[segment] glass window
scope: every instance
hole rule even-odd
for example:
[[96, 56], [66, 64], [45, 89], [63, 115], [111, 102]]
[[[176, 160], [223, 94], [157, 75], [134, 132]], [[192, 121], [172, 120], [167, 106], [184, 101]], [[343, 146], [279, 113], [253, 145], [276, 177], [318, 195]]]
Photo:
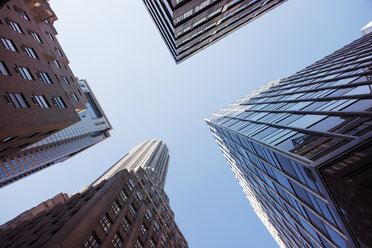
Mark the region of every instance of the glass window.
[[122, 224], [123, 227], [126, 232], [128, 232], [130, 228], [131, 224], [131, 222], [126, 215], [123, 219]]
[[7, 67], [6, 67], [4, 62], [0, 61], [0, 75], [8, 76], [10, 75], [8, 70]]
[[118, 201], [119, 200], [115, 200], [112, 204], [111, 206], [115, 214], [117, 215], [119, 214], [121, 209], [121, 206]]
[[0, 39], [2, 43], [5, 48], [12, 51], [17, 52], [17, 49], [12, 40], [11, 40], [4, 38], [0, 38]]
[[113, 248], [119, 248], [123, 246], [123, 241], [124, 243], [123, 239], [119, 233], [116, 233], [111, 242]]
[[94, 248], [99, 247], [101, 243], [95, 232], [93, 231], [91, 235], [89, 237], [83, 244], [84, 248]]
[[23, 34], [23, 32], [19, 24], [12, 21], [9, 21], [9, 23], [14, 31], [18, 32], [19, 33]]
[[100, 221], [100, 224], [104, 231], [107, 233], [110, 228], [112, 224], [112, 221], [108, 214], [106, 213]]

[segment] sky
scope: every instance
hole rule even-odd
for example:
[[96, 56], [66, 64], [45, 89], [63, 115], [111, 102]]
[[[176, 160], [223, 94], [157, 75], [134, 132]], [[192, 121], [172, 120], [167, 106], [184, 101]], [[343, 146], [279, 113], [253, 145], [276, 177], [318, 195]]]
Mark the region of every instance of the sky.
[[57, 38], [70, 61], [70, 66], [75, 75], [87, 80], [113, 126], [112, 137], [66, 161], [52, 166], [0, 189], [0, 223], [4, 223], [24, 211], [61, 192], [73, 194], [92, 182], [137, 144], [146, 139], [163, 139], [169, 148], [170, 162], [165, 189], [170, 199], [170, 204], [176, 216], [176, 221], [191, 248], [231, 248], [252, 247], [256, 248], [277, 247], [276, 243], [255, 214], [206, 125], [204, 118], [268, 82], [289, 76], [358, 38], [362, 36], [360, 29], [372, 19], [372, 0], [290, 0], [185, 61], [176, 65], [151, 18], [141, 0], [113, 0], [109, 1], [87, 0], [51, 0], [50, 4], [59, 19], [55, 24], [58, 33]]

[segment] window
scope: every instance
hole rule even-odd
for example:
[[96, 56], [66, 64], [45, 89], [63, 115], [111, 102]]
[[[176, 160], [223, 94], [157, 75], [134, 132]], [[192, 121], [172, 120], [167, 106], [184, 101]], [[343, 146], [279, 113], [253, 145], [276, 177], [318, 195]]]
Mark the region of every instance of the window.
[[100, 224], [104, 231], [107, 233], [107, 232], [111, 226], [112, 225], [112, 221], [107, 213], [106, 213], [102, 219], [100, 220]]
[[46, 33], [46, 34], [50, 40], [54, 41], [54, 37], [52, 36], [53, 35], [47, 32]]
[[139, 239], [137, 239], [135, 246], [135, 248], [143, 248], [144, 246], [141, 240]]
[[42, 108], [50, 108], [50, 106], [46, 98], [44, 97], [46, 96], [40, 95], [41, 96], [35, 95], [37, 96], [31, 96], [32, 101], [37, 105], [38, 105]]
[[154, 240], [152, 238], [149, 242], [149, 247], [151, 248], [155, 248], [156, 246], [156, 244]]
[[120, 195], [123, 201], [125, 202], [128, 198], [128, 196], [124, 190], [123, 188], [120, 192]]
[[142, 196], [140, 192], [137, 192], [136, 196], [135, 194], [135, 199], [137, 203], [140, 203], [142, 199]]
[[28, 108], [30, 107], [23, 95], [22, 93], [9, 93], [8, 96], [9, 97], [12, 104], [17, 108]]
[[95, 232], [93, 231], [91, 235], [83, 244], [84, 247], [86, 248], [90, 248], [99, 247], [100, 243], [100, 241], [97, 236]]
[[111, 242], [113, 248], [118, 248], [123, 246], [123, 241], [124, 243], [123, 239], [119, 233], [116, 233]]
[[150, 210], [151, 209], [147, 209], [145, 213], [145, 217], [149, 222], [151, 220], [152, 214]]
[[127, 183], [127, 185], [130, 191], [132, 191], [135, 186], [135, 185], [132, 179], [129, 179]]
[[136, 215], [136, 211], [137, 211], [135, 207], [134, 207], [131, 203], [129, 207], [129, 211], [133, 217], [134, 216]]
[[35, 80], [34, 79], [29, 69], [24, 67], [16, 66], [15, 69], [15, 71], [25, 79], [31, 80]]
[[63, 55], [60, 49], [56, 48], [55, 49], [56, 52], [61, 58]]
[[8, 70], [4, 63], [5, 62], [0, 61], [0, 75], [10, 76], [8, 75], [10, 75]]
[[78, 99], [75, 93], [71, 93], [71, 97], [76, 101], [78, 101]]
[[11, 40], [4, 38], [0, 38], [2, 43], [6, 49], [16, 52], [17, 52], [17, 50], [12, 40]]
[[125, 231], [128, 232], [129, 232], [130, 227], [131, 225], [131, 221], [127, 218], [129, 217], [125, 216], [122, 222], [122, 225]]
[[13, 169], [10, 165], [7, 160], [4, 160], [2, 161], [6, 169], [10, 175], [13, 175], [15, 173]]
[[42, 41], [40, 37], [37, 33], [30, 31], [29, 32], [30, 34], [37, 42], [42, 43]]
[[20, 16], [29, 21], [30, 21], [29, 17], [28, 16], [24, 10], [17, 8], [19, 7], [14, 7], [14, 9], [18, 12]]
[[68, 85], [70, 85], [70, 83], [68, 79], [66, 78], [68, 77], [62, 76], [61, 75], [61, 80]]
[[52, 63], [56, 66], [54, 67], [60, 68], [61, 68], [61, 67], [58, 61], [56, 60], [52, 60]]
[[145, 235], [143, 236], [147, 236], [147, 232], [148, 232], [146, 227], [142, 224], [141, 227], [141, 232]]
[[160, 244], [161, 242], [161, 247], [165, 247], [165, 246], [167, 239], [164, 233], [162, 233], [161, 241]]
[[52, 101], [56, 106], [57, 104], [58, 108], [67, 108], [62, 98], [63, 97], [52, 97]]
[[48, 74], [45, 72], [38, 72], [37, 74], [39, 78], [40, 79], [44, 82], [50, 84], [52, 84], [53, 83], [50, 78]]
[[155, 221], [154, 223], [153, 232], [154, 230], [155, 234], [158, 234], [158, 232], [160, 228], [160, 227], [157, 221]]
[[12, 29], [17, 32], [23, 34], [23, 32], [19, 24], [12, 21], [9, 21], [9, 25], [11, 25]]
[[7, 143], [13, 140], [19, 136], [15, 136], [17, 137], [8, 137], [1, 140], [1, 143]]
[[36, 59], [38, 59], [38, 58], [33, 48], [25, 47], [24, 48], [25, 52], [27, 53], [29, 57]]
[[111, 206], [115, 214], [117, 215], [119, 214], [121, 209], [121, 206], [118, 201], [119, 200], [115, 200], [112, 204]]

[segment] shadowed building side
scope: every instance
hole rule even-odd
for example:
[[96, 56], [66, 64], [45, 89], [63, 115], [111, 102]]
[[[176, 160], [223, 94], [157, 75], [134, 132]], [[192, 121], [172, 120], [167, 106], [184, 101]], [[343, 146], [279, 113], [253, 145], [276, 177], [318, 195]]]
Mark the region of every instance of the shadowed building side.
[[54, 26], [57, 17], [46, 0], [12, 0], [0, 5], [0, 130], [0, 159], [14, 154], [36, 142], [45, 138], [79, 121], [79, 113], [85, 109], [86, 99], [80, 90], [79, 85], [69, 66], [69, 61], [57, 39], [57, 32]]
[[330, 247], [335, 248], [358, 247], [368, 248], [372, 246], [371, 228], [372, 204], [372, 84], [372, 33], [369, 33], [291, 76], [268, 84], [227, 106], [206, 119], [207, 124], [257, 214], [281, 247]]
[[112, 127], [102, 108], [93, 93], [86, 80], [78, 80], [80, 91], [87, 97], [86, 109], [79, 113], [80, 121], [50, 136], [27, 147], [11, 156], [0, 159], [0, 187], [3, 187], [24, 177], [55, 164], [66, 160], [92, 146], [110, 137], [110, 131]]
[[286, 1], [287, 0], [185, 0], [181, 1], [167, 0], [143, 0], [149, 13], [153, 20], [176, 63], [181, 62], [225, 37], [246, 24], [265, 14]]
[[[169, 205], [169, 201], [162, 187], [158, 186], [165, 184], [160, 179], [164, 174], [168, 165], [168, 159], [162, 158], [169, 156], [164, 142], [156, 140], [146, 140], [137, 146], [126, 156], [107, 171], [91, 185], [71, 196], [65, 201], [24, 221], [11, 221], [6, 224], [9, 228], [0, 233], [0, 244], [8, 248], [29, 247], [42, 248], [58, 247], [63, 248], [86, 247], [113, 247], [142, 248], [146, 247], [187, 248], [188, 244], [175, 222], [174, 214]], [[20, 220], [31, 211], [27, 211], [14, 219]]]

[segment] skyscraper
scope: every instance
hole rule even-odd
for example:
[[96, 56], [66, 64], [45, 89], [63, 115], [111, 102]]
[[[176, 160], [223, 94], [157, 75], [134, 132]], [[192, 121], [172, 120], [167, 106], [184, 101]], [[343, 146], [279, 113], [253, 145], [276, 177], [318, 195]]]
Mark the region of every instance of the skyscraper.
[[372, 33], [370, 33], [289, 77], [272, 82], [220, 110], [206, 119], [207, 124], [257, 214], [281, 247], [372, 247], [372, 242], [372, 224], [371, 218], [372, 214], [372, 128], [371, 123], [372, 111]]
[[0, 160], [0, 187], [4, 186], [21, 178], [29, 175], [59, 162], [61, 162], [94, 145], [109, 137], [112, 127], [109, 121], [90, 88], [86, 80], [78, 80], [79, 88], [83, 95], [87, 100], [86, 109], [79, 113], [80, 121], [42, 140], [37, 142], [10, 156]]
[[185, 248], [189, 246], [174, 220], [174, 214], [169, 205], [169, 200], [163, 189], [169, 161], [168, 150], [164, 142], [157, 140], [146, 140], [133, 149], [89, 186], [65, 200], [59, 200], [60, 204], [40, 213], [31, 219], [26, 217], [23, 223], [21, 218], [16, 218], [5, 225], [13, 228], [0, 232], [0, 243], [5, 246], [12, 247], [94, 247], [133, 247], [137, 248], [150, 247]]
[[202, 50], [236, 30], [276, 7], [287, 0], [158, 0], [143, 0], [161, 35], [176, 63], [179, 63]]
[[56, 37], [57, 32], [52, 23], [58, 19], [46, 0], [12, 0], [7, 2], [2, 1], [0, 7], [0, 133], [0, 159], [15, 153], [26, 147], [79, 121], [78, 113], [85, 109], [86, 98], [81, 94], [78, 83], [69, 67], [69, 62]]

